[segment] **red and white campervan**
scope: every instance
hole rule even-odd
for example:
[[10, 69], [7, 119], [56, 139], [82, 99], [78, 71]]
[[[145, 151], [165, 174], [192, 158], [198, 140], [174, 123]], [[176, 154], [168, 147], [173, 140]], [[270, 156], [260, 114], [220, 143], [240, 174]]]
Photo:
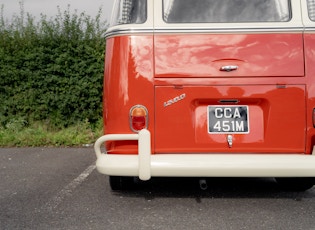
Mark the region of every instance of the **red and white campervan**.
[[116, 0], [110, 27], [106, 35], [106, 55], [104, 79], [104, 127], [105, 135], [99, 138], [95, 144], [98, 171], [109, 176], [112, 189], [124, 189], [136, 176], [143, 180], [148, 180], [152, 177], [274, 177], [282, 185], [292, 188], [303, 190], [313, 187], [315, 174], [315, 0]]

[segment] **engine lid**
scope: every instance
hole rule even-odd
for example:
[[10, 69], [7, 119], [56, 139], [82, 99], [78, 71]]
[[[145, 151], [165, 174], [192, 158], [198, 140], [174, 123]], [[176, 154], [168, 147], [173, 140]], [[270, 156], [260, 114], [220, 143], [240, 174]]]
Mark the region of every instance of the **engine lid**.
[[155, 78], [178, 78], [207, 77], [277, 77], [304, 76], [303, 33], [287, 34], [281, 33], [277, 34], [271, 33], [269, 34], [205, 34], [201, 35], [197, 34], [179, 35], [155, 35], [154, 41], [155, 53]]

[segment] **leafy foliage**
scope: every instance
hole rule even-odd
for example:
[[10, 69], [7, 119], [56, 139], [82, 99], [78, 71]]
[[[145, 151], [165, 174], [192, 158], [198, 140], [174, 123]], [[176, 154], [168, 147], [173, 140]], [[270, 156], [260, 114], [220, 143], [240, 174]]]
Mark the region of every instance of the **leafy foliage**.
[[0, 16], [0, 126], [7, 127], [17, 121], [23, 121], [23, 125], [40, 121], [54, 129], [64, 128], [78, 123], [88, 121], [91, 125], [95, 124], [100, 120], [101, 114], [102, 83], [105, 41], [104, 36], [107, 26], [106, 22], [101, 22], [100, 18], [101, 12], [93, 19], [84, 13], [70, 12], [70, 6], [63, 12], [58, 8], [58, 15], [54, 18], [48, 19], [44, 14], [38, 23], [32, 15], [24, 13], [23, 5], [21, 3], [21, 11], [19, 16], [14, 16], [10, 22], [3, 18], [3, 5]]

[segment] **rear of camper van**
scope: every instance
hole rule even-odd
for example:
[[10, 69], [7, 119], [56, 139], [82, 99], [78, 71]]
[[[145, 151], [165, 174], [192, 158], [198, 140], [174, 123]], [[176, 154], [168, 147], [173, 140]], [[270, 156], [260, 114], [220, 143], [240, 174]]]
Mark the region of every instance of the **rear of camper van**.
[[228, 0], [115, 0], [111, 24], [106, 35], [106, 55], [104, 79], [104, 135], [98, 139], [95, 145], [98, 171], [109, 176], [112, 189], [123, 189], [132, 184], [134, 176], [143, 180], [148, 180], [152, 177], [275, 177], [280, 185], [294, 189], [305, 190], [313, 186], [315, 175], [315, 73], [315, 0], [242, 0], [238, 1]]

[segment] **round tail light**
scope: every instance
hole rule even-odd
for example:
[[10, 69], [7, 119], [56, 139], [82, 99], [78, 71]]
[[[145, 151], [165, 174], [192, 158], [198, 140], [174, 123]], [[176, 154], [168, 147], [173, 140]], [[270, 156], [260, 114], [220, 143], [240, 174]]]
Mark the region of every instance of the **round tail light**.
[[130, 110], [130, 127], [132, 131], [137, 132], [141, 131], [142, 129], [146, 129], [148, 126], [148, 111], [145, 106], [139, 105], [134, 105]]

